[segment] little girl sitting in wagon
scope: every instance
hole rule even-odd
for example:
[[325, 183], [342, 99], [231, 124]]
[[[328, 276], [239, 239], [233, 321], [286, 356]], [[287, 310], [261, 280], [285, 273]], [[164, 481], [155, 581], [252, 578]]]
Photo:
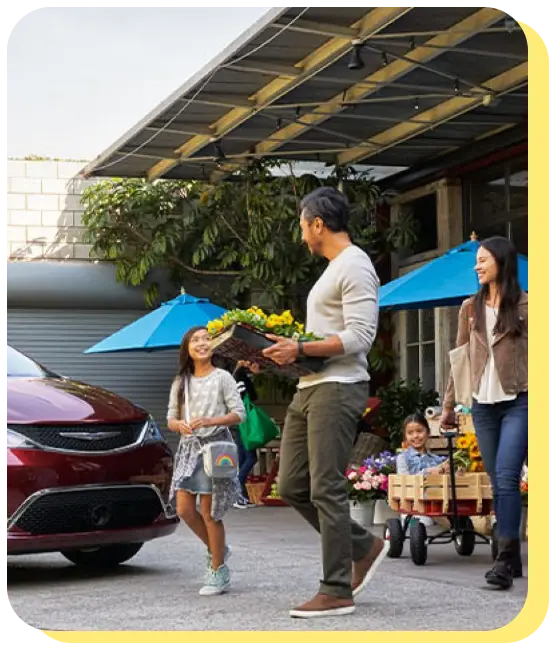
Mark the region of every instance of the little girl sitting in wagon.
[[419, 413], [414, 413], [406, 418], [403, 425], [403, 438], [406, 448], [398, 455], [397, 462], [397, 474], [408, 474], [415, 475], [419, 474], [428, 475], [445, 473], [448, 469], [448, 461], [441, 457], [430, 453], [426, 446], [431, 432], [428, 422], [424, 416]]
[[[439, 456], [432, 454], [427, 448], [427, 444], [431, 431], [427, 420], [421, 413], [415, 413], [406, 418], [403, 425], [403, 438], [406, 448], [397, 456], [396, 474], [425, 475], [436, 475], [446, 473], [449, 468], [449, 461]], [[434, 520], [426, 515], [417, 517], [426, 527], [434, 526]], [[406, 518], [403, 514], [402, 519]]]

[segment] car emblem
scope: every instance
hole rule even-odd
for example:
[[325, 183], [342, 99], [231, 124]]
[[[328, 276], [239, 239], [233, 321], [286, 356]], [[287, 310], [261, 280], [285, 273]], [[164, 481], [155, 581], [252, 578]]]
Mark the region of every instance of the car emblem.
[[110, 438], [118, 436], [121, 433], [118, 431], [103, 431], [89, 432], [72, 431], [68, 432], [59, 432], [60, 436], [74, 439], [90, 441], [96, 441]]

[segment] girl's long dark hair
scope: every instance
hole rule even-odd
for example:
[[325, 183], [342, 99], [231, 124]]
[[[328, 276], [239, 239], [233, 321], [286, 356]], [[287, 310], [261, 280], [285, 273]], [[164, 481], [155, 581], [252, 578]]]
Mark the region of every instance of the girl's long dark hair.
[[181, 404], [183, 402], [185, 386], [194, 372], [194, 362], [190, 355], [189, 350], [190, 341], [195, 333], [207, 329], [203, 326], [195, 326], [188, 330], [183, 337], [180, 345], [179, 366], [179, 373], [177, 378], [180, 380], [180, 385], [178, 395], [178, 403]]
[[407, 416], [403, 423], [403, 439], [405, 439], [407, 426], [412, 423], [416, 423], [422, 426], [427, 430], [428, 434], [431, 433], [429, 424], [427, 420], [423, 414], [419, 412], [417, 412], [408, 416]]
[[[507, 333], [514, 336], [519, 336], [522, 332], [522, 324], [519, 317], [518, 306], [521, 294], [521, 288], [518, 280], [517, 263], [518, 256], [515, 244], [505, 237], [495, 236], [480, 242], [480, 246], [487, 250], [495, 259], [498, 270], [497, 282], [500, 296], [499, 309], [495, 333], [500, 334]], [[483, 329], [485, 318], [485, 306], [489, 293], [489, 285], [483, 285], [476, 295], [474, 313], [475, 326]]]

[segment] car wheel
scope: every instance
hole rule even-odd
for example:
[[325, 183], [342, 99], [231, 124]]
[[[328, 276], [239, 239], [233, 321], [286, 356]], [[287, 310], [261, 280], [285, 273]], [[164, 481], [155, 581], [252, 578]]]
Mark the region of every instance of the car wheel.
[[128, 544], [123, 544], [103, 546], [88, 550], [80, 550], [62, 551], [61, 554], [70, 561], [79, 566], [106, 568], [114, 567], [127, 561], [137, 554], [143, 544], [141, 543], [130, 543]]

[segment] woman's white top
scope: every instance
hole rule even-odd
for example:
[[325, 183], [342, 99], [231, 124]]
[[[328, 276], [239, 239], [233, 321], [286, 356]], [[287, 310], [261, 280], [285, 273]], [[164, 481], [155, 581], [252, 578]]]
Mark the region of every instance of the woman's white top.
[[498, 310], [486, 305], [486, 322], [487, 340], [489, 348], [489, 353], [488, 360], [481, 379], [478, 392], [473, 395], [478, 403], [492, 404], [515, 399], [517, 395], [505, 393], [501, 384], [495, 364], [493, 351], [494, 331], [497, 321]]

